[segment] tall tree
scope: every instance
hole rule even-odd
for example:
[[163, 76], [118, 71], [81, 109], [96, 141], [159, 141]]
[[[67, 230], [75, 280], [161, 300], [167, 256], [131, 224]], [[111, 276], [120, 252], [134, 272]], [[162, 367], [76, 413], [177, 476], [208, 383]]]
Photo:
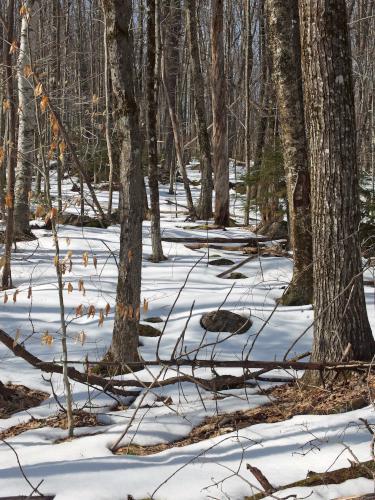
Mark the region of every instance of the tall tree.
[[111, 90], [110, 73], [108, 61], [107, 31], [106, 18], [104, 15], [104, 83], [105, 105], [105, 131], [109, 168], [108, 183], [109, 187], [108, 192], [108, 202], [107, 213], [110, 218], [112, 213], [113, 189], [114, 161], [114, 154], [112, 145], [111, 128], [111, 123], [112, 119], [111, 112]]
[[[160, 31], [163, 39], [163, 48], [162, 52], [165, 56], [167, 66], [166, 79], [166, 83], [169, 93], [169, 102], [176, 114], [177, 112], [178, 76], [180, 69], [180, 53], [182, 22], [182, 18], [180, 4], [180, 0], [167, 0], [162, 2], [162, 11]], [[173, 195], [174, 191], [176, 172], [176, 156], [174, 148], [174, 137], [172, 125], [170, 117], [168, 102], [166, 102], [164, 114], [163, 128], [162, 132], [165, 134], [164, 149], [165, 166], [162, 170], [161, 174], [164, 179], [169, 178], [169, 193]], [[161, 54], [158, 54], [159, 60]]]
[[205, 87], [200, 58], [198, 38], [198, 29], [197, 8], [195, 0], [187, 0], [186, 4], [187, 12], [187, 20], [189, 35], [189, 41], [191, 64], [192, 83], [194, 91], [195, 114], [198, 133], [198, 137], [201, 155], [201, 173], [202, 177], [201, 188], [201, 194], [198, 209], [198, 217], [205, 220], [209, 219], [212, 215], [212, 191], [213, 187], [212, 176], [212, 171], [211, 150], [209, 134], [207, 128], [207, 124], [205, 106]]
[[307, 141], [305, 131], [301, 64], [300, 41], [298, 7], [298, 0], [266, 0], [266, 13], [269, 43], [272, 62], [272, 74], [276, 92], [277, 102], [287, 186], [290, 240], [294, 258], [293, 276], [292, 281], [282, 299], [283, 305], [296, 305], [312, 303], [312, 247], [310, 205], [310, 183], [308, 162]]
[[3, 43], [3, 57], [5, 69], [6, 83], [6, 99], [3, 104], [7, 111], [7, 193], [5, 199], [5, 204], [7, 209], [7, 213], [5, 237], [5, 248], [1, 284], [2, 289], [12, 288], [11, 265], [11, 254], [14, 232], [14, 193], [15, 169], [17, 161], [16, 140], [16, 108], [14, 96], [14, 90], [12, 60], [12, 54], [16, 49], [14, 42], [14, 0], [8, 0], [7, 7], [7, 14], [5, 30], [5, 37]]
[[17, 65], [18, 97], [18, 107], [19, 111], [18, 130], [17, 163], [15, 178], [15, 200], [14, 204], [15, 232], [16, 236], [30, 235], [29, 221], [30, 219], [30, 207], [29, 200], [31, 188], [32, 174], [32, 167], [34, 159], [34, 140], [35, 120], [34, 97], [30, 54], [34, 44], [35, 36], [35, 31], [31, 26], [33, 0], [27, 0], [23, 5], [20, 11], [21, 17], [21, 21], [20, 44]]
[[212, 0], [211, 44], [212, 50], [212, 73], [211, 77], [212, 83], [213, 134], [212, 148], [213, 152], [214, 186], [215, 194], [215, 223], [224, 226], [229, 226], [229, 168], [228, 147], [227, 124], [226, 91], [226, 80], [224, 68], [224, 0]]
[[[339, 361], [343, 359], [370, 360], [375, 352], [375, 344], [367, 316], [362, 277], [362, 267], [358, 231], [360, 219], [359, 202], [359, 181], [356, 146], [356, 129], [353, 90], [351, 54], [345, 0], [299, 0], [304, 98], [310, 155], [312, 194], [312, 220], [314, 267], [314, 302], [315, 310], [314, 336], [312, 361]], [[319, 381], [319, 374], [311, 374], [307, 380]]]
[[[245, 88], [246, 104], [245, 127], [245, 152], [246, 174], [249, 180], [251, 169], [250, 171], [251, 163], [251, 111], [250, 107], [251, 93], [251, 86], [253, 63], [253, 51], [252, 22], [252, 15], [251, 0], [244, 0], [244, 5], [246, 13], [246, 21], [245, 25], [246, 29], [245, 54]], [[249, 226], [249, 214], [250, 210], [251, 188], [250, 183], [248, 180], [246, 188], [246, 199], [244, 221], [245, 226]]]
[[[168, 64], [166, 51], [163, 50], [161, 68], [164, 93], [166, 100], [173, 132], [174, 144], [179, 167], [183, 182], [190, 219], [196, 219], [196, 212], [191, 192], [189, 179], [187, 173], [183, 151], [181, 127], [180, 121], [175, 109], [174, 109], [171, 97], [173, 90], [168, 87]], [[163, 43], [163, 48], [166, 46]]]
[[165, 259], [162, 248], [160, 224], [159, 190], [158, 181], [158, 159], [157, 136], [157, 105], [158, 83], [158, 75], [156, 75], [156, 28], [156, 11], [156, 5], [155, 0], [147, 0], [147, 67], [146, 71], [147, 89], [147, 132], [148, 154], [148, 173], [150, 193], [151, 236], [152, 250], [152, 254], [151, 258], [153, 262], [159, 262]]
[[117, 121], [117, 132], [121, 143], [120, 166], [120, 222], [121, 223], [119, 269], [116, 302], [116, 309], [112, 343], [110, 351], [111, 357], [117, 362], [124, 363], [138, 360], [138, 328], [140, 308], [141, 275], [142, 259], [142, 181], [141, 158], [141, 138], [139, 124], [139, 112], [134, 92], [135, 85], [133, 64], [134, 58], [132, 20], [132, 0], [103, 0], [103, 8], [106, 18], [108, 50], [114, 96], [115, 114]]

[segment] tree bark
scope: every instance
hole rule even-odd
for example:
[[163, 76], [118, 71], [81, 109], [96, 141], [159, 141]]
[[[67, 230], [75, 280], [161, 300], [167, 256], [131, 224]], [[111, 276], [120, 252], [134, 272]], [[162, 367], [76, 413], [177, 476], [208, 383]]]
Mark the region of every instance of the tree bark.
[[141, 138], [139, 124], [139, 112], [134, 92], [134, 64], [133, 33], [131, 28], [132, 14], [132, 0], [103, 0], [103, 7], [106, 18], [108, 51], [111, 71], [117, 122], [117, 129], [121, 143], [120, 170], [120, 219], [121, 223], [119, 269], [116, 302], [116, 309], [112, 343], [110, 350], [111, 357], [118, 362], [124, 363], [139, 359], [138, 352], [138, 327], [140, 311], [141, 274], [142, 260], [142, 180], [141, 157]]
[[34, 34], [35, 33], [31, 26], [32, 15], [31, 10], [34, 2], [29, 0], [23, 3], [27, 10], [27, 12], [21, 15], [21, 23], [20, 44], [17, 67], [19, 120], [18, 123], [18, 137], [17, 164], [15, 178], [15, 192], [14, 211], [15, 225], [14, 230], [16, 236], [20, 236], [30, 234], [29, 222], [30, 218], [30, 203], [29, 198], [31, 189], [32, 173], [32, 167], [34, 159], [34, 139], [35, 121], [34, 98], [31, 70], [30, 52], [33, 46]]
[[111, 138], [111, 120], [110, 97], [111, 93], [110, 76], [108, 61], [107, 31], [106, 20], [104, 15], [104, 82], [105, 104], [105, 133], [107, 149], [109, 168], [108, 182], [109, 186], [108, 193], [108, 204], [107, 213], [109, 217], [111, 217], [112, 211], [113, 189], [114, 160]]
[[151, 239], [152, 249], [151, 261], [158, 262], [165, 260], [163, 253], [161, 240], [160, 217], [159, 192], [158, 179], [158, 159], [157, 136], [157, 103], [158, 85], [156, 71], [156, 29], [159, 29], [155, 22], [156, 18], [156, 7], [155, 0], [147, 0], [147, 67], [146, 71], [147, 89], [147, 132], [148, 154], [148, 176], [150, 192]]
[[[176, 104], [178, 75], [180, 68], [180, 45], [182, 18], [181, 11], [180, 0], [170, 0], [163, 2], [162, 17], [162, 22], [160, 32], [163, 33], [163, 45], [161, 53], [158, 57], [163, 54], [166, 54], [167, 73], [166, 74], [166, 85], [168, 89], [171, 107], [176, 111]], [[167, 103], [164, 123], [165, 137], [164, 149], [165, 165], [162, 173], [162, 178], [169, 181], [169, 195], [174, 193], [176, 170], [176, 157], [174, 149], [174, 140], [173, 131], [170, 118], [168, 103]]]
[[229, 167], [228, 148], [227, 125], [226, 94], [226, 80], [224, 68], [224, 45], [223, 20], [224, 0], [212, 0], [212, 19], [211, 28], [212, 50], [212, 97], [213, 119], [213, 141], [212, 145], [213, 153], [214, 186], [215, 192], [215, 224], [225, 226], [229, 226]]
[[7, 9], [7, 24], [3, 46], [4, 60], [6, 80], [6, 101], [8, 128], [7, 168], [7, 193], [5, 199], [5, 204], [7, 209], [7, 213], [5, 239], [4, 264], [2, 272], [1, 287], [3, 290], [12, 287], [11, 266], [11, 255], [14, 232], [14, 193], [15, 169], [17, 161], [16, 142], [16, 110], [14, 96], [13, 76], [12, 67], [12, 54], [10, 49], [12, 45], [14, 33], [14, 0], [8, 0]]
[[249, 225], [250, 204], [251, 194], [251, 188], [249, 180], [251, 171], [251, 133], [250, 126], [251, 128], [250, 118], [251, 80], [253, 64], [253, 51], [252, 46], [253, 42], [252, 37], [252, 28], [251, 23], [252, 17], [251, 4], [251, 0], [243, 0], [246, 8], [246, 37], [245, 86], [246, 105], [245, 128], [245, 156], [247, 180], [246, 191], [246, 199], [244, 221], [245, 226]]
[[[312, 361], [338, 361], [344, 359], [370, 360], [375, 352], [375, 345], [367, 315], [362, 279], [362, 267], [358, 231], [360, 219], [359, 202], [359, 181], [356, 146], [356, 134], [350, 46], [345, 0], [299, 0], [304, 98], [311, 164], [313, 252], [314, 258], [314, 293], [315, 319]], [[319, 374], [315, 373], [307, 378], [319, 383]]]
[[198, 22], [196, 10], [197, 8], [195, 0], [187, 0], [186, 6], [187, 10], [187, 20], [189, 35], [190, 56], [192, 67], [191, 73], [194, 92], [195, 113], [201, 157], [201, 174], [202, 178], [201, 185], [201, 193], [197, 211], [200, 219], [207, 220], [211, 218], [212, 214], [212, 192], [213, 188], [211, 152], [210, 140], [207, 128], [207, 124], [205, 106], [205, 88], [200, 59], [197, 28]]
[[163, 50], [162, 61], [162, 77], [164, 89], [172, 127], [176, 154], [183, 182], [190, 219], [196, 219], [196, 213], [193, 201], [183, 155], [183, 152], [180, 123], [178, 117], [174, 108], [173, 107], [171, 99], [170, 90], [167, 84], [168, 79], [167, 76], [167, 65], [165, 52]]
[[298, 0], [266, 0], [266, 14], [268, 29], [269, 44], [272, 61], [272, 74], [275, 86], [286, 176], [289, 217], [289, 226], [291, 246], [293, 250], [294, 258], [293, 277], [287, 291], [283, 296], [282, 301], [283, 305], [299, 305], [311, 303], [313, 290], [312, 281], [312, 249], [310, 203], [310, 183], [308, 162], [307, 141], [305, 131], [301, 63], [300, 41], [298, 7]]

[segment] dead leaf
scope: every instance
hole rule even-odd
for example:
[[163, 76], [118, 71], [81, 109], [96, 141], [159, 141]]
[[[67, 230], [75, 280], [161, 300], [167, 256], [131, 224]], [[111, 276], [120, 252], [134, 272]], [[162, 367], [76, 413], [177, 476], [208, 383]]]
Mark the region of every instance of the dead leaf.
[[41, 100], [40, 105], [40, 107], [43, 114], [47, 109], [48, 107], [49, 98], [45, 95], [44, 94]]

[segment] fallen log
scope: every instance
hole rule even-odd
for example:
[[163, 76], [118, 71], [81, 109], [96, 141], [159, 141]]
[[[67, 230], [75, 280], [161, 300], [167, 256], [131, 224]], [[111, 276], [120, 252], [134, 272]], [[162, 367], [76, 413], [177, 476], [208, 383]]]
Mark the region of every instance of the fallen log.
[[[232, 267], [216, 276], [219, 278], [223, 278], [252, 260], [262, 256], [270, 257], [268, 256], [280, 257], [284, 257], [288, 255], [286, 252], [283, 252], [279, 251], [279, 252], [272, 250], [272, 251], [267, 249], [269, 248], [267, 247], [263, 249], [257, 249], [257, 253], [253, 253], [242, 261], [241, 262], [234, 265]], [[246, 250], [246, 246], [243, 250], [244, 251]]]
[[[280, 486], [276, 486], [273, 490], [273, 492], [281, 492], [284, 490], [297, 487], [308, 487], [343, 483], [348, 480], [352, 479], [356, 479], [361, 477], [373, 480], [373, 476], [375, 469], [375, 462], [371, 460], [363, 463], [355, 463], [348, 467], [322, 473], [310, 471], [305, 479]], [[267, 491], [257, 493], [246, 497], [245, 500], [261, 500], [270, 495], [269, 491]], [[341, 497], [341, 500], [352, 498], [370, 500], [375, 500], [375, 493], [370, 493], [352, 497]]]
[[166, 242], [177, 243], [183, 243], [185, 244], [190, 243], [194, 243], [213, 244], [211, 243], [224, 244], [226, 243], [231, 244], [236, 243], [250, 245], [256, 245], [260, 243], [270, 242], [276, 240], [266, 237], [252, 237], [238, 238], [212, 237], [208, 238], [191, 236], [189, 237], [162, 237], [162, 241]]
[[[259, 369], [269, 371], [277, 369], [291, 369], [297, 371], [313, 370], [320, 371], [328, 370], [333, 371], [340, 371], [351, 370], [362, 371], [375, 370], [375, 365], [371, 362], [358, 361], [334, 363], [304, 362], [292, 360], [286, 361], [259, 361], [246, 359], [242, 360], [225, 360], [177, 358], [167, 359], [146, 360], [134, 362], [128, 362], [125, 366], [135, 370], [148, 366], [180, 367], [185, 366], [196, 368], [228, 368]], [[124, 391], [117, 388], [128, 386], [147, 388], [148, 384], [139, 380], [110, 380], [94, 375], [80, 372], [72, 367], [68, 367], [68, 377], [76, 381], [87, 385], [98, 386], [115, 394], [126, 396], [137, 396], [139, 391]], [[16, 356], [21, 357], [31, 365], [48, 373], [55, 373], [62, 374], [63, 367], [55, 362], [42, 361], [24, 348], [21, 344], [16, 343], [7, 333], [0, 329], [0, 341], [10, 349]], [[68, 365], [105, 365], [113, 367], [124, 368], [124, 364], [101, 361], [80, 361], [70, 360]], [[186, 375], [186, 380], [195, 382], [195, 377]], [[213, 381], [203, 379], [196, 379], [208, 384]], [[259, 374], [248, 374], [247, 378], [250, 379]], [[150, 384], [154, 387], [159, 383], [154, 381]], [[159, 381], [160, 384], [166, 385], [167, 381]], [[181, 381], [180, 377], [176, 377], [176, 382]], [[230, 377], [227, 376], [226, 384]], [[237, 377], [243, 380], [245, 377]], [[172, 382], [168, 379], [168, 384]]]
[[[123, 364], [113, 362], [89, 361], [89, 365], [104, 365], [121, 368], [125, 366], [135, 370], [139, 369], [145, 366], [173, 367], [174, 368], [186, 366], [196, 368], [211, 368], [209, 369], [222, 368], [263, 369], [270, 371], [279, 369], [301, 371], [309, 370], [318, 371], [362, 371], [375, 370], [375, 364], [372, 362], [359, 361], [330, 363], [308, 362], [280, 361], [274, 361], [238, 360], [195, 359], [184, 358], [178, 358], [174, 359], [165, 359], [130, 362]], [[106, 380], [107, 383], [114, 386], [125, 386], [134, 385], [134, 381], [128, 381], [116, 380], [110, 381]], [[67, 364], [87, 365], [88, 362], [69, 360]], [[41, 360], [40, 365], [50, 365], [52, 362], [42, 362]]]
[[243, 252], [246, 247], [247, 247], [247, 243], [240, 245], [236, 246], [232, 245], [206, 244], [208, 243], [194, 243], [190, 244], [185, 244], [184, 246], [189, 249], [192, 250], [198, 250], [204, 248], [208, 248], [212, 249], [229, 251], [238, 252]]
[[218, 278], [223, 278], [232, 272], [236, 270], [252, 260], [256, 259], [259, 256], [255, 254], [248, 257], [239, 263], [236, 264], [225, 271], [217, 275]]
[[[211, 379], [205, 379], [193, 376], [185, 375], [181, 375], [163, 380], [150, 382], [146, 382], [139, 380], [109, 380], [95, 375], [83, 373], [74, 368], [68, 367], [68, 376], [72, 379], [79, 382], [100, 387], [114, 394], [124, 396], [130, 396], [134, 397], [139, 395], [139, 391], [125, 391], [117, 387], [136, 387], [140, 388], [159, 387], [184, 382], [191, 382], [196, 384], [207, 390], [216, 391], [226, 390], [243, 387], [247, 383], [255, 379], [262, 381], [275, 382], [288, 382], [289, 380], [282, 377], [270, 377], [266, 378], [249, 373], [244, 376], [235, 376], [227, 375], [217, 376]], [[4, 331], [0, 329], [0, 341], [10, 349], [16, 356], [21, 357], [31, 365], [48, 373], [62, 373], [62, 366], [56, 363], [50, 362], [44, 362], [25, 349], [21, 344], [15, 344], [13, 339]], [[95, 365], [121, 366], [117, 364], [103, 361], [72, 361], [68, 364], [78, 364], [86, 366]], [[269, 370], [264, 370], [260, 375], [262, 375]]]
[[173, 201], [168, 199], [165, 199], [166, 203], [172, 205], [183, 208], [187, 210], [188, 210], [188, 207], [187, 206]]

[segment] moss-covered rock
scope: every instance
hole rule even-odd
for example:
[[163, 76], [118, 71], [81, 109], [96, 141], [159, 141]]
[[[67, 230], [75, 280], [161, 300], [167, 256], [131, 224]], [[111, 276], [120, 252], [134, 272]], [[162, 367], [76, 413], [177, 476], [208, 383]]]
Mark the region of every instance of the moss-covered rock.
[[203, 314], [200, 321], [201, 326], [205, 329], [212, 332], [228, 332], [237, 334], [241, 334], [246, 332], [250, 328], [252, 324], [251, 320], [240, 315], [227, 310], [216, 310], [208, 313]]
[[232, 260], [224, 258], [220, 258], [212, 260], [209, 261], [209, 265], [220, 266], [226, 266], [233, 265], [234, 263]]
[[249, 277], [244, 274], [239, 272], [232, 272], [228, 277], [227, 279], [236, 279], [234, 280], [241, 279], [246, 279]]
[[161, 336], [161, 331], [150, 325], [140, 324], [139, 325], [139, 335], [145, 337], [157, 337]]

